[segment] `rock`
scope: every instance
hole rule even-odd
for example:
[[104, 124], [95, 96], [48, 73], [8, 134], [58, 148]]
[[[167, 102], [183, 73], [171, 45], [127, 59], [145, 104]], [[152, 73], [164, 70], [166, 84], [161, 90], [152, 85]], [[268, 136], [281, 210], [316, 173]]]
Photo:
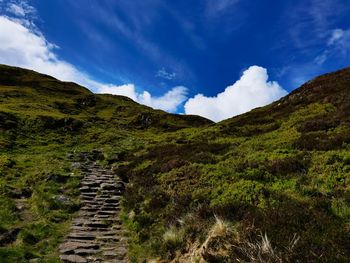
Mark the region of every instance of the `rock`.
[[78, 162], [73, 162], [72, 164], [72, 168], [77, 169], [81, 167], [81, 164]]
[[109, 251], [105, 251], [104, 250], [103, 255], [109, 257], [114, 257], [118, 256], [118, 253], [116, 251], [112, 250], [107, 250]]
[[101, 186], [102, 189], [111, 190], [117, 189], [116, 185], [114, 184], [106, 183], [102, 183]]
[[56, 200], [54, 201], [56, 201], [62, 204], [67, 206], [72, 205], [72, 203], [70, 199], [64, 195], [59, 195], [57, 196], [52, 197]]
[[142, 128], [146, 128], [150, 126], [152, 124], [152, 120], [150, 115], [146, 113], [142, 113], [140, 114], [139, 114], [137, 118], [137, 122]]

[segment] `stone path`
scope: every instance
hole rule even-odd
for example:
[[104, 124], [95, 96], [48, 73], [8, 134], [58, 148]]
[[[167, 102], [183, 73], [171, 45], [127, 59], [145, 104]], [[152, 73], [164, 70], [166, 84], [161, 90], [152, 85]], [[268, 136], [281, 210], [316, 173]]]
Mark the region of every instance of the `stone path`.
[[110, 172], [94, 164], [86, 165], [82, 171], [86, 174], [81, 182], [80, 193], [82, 207], [73, 220], [70, 233], [59, 247], [61, 262], [77, 263], [100, 262], [112, 263], [116, 262], [121, 263], [128, 262], [127, 255], [127, 243], [123, 235], [123, 230], [118, 215], [120, 209], [119, 205], [122, 191], [124, 186], [121, 180]]

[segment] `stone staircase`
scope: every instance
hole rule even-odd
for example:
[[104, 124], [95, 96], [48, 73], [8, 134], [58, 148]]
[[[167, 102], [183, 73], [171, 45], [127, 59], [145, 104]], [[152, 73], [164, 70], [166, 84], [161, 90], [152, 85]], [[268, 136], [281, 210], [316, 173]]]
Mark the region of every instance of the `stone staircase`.
[[100, 167], [93, 162], [80, 169], [86, 174], [81, 182], [80, 195], [82, 207], [72, 221], [71, 230], [69, 234], [59, 248], [61, 262], [77, 263], [100, 262], [112, 263], [119, 262], [121, 263], [128, 262], [127, 253], [127, 243], [125, 237], [123, 237], [123, 231], [121, 223], [118, 216], [120, 209], [120, 200], [124, 185], [120, 179], [107, 170]]

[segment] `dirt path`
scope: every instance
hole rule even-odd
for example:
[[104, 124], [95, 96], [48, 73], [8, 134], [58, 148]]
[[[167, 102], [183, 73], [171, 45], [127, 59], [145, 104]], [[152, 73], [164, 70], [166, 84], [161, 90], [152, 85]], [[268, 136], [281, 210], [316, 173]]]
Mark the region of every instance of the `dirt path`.
[[120, 208], [119, 206], [123, 185], [120, 179], [109, 171], [101, 168], [93, 164], [88, 164], [82, 169], [85, 175], [81, 182], [80, 193], [82, 207], [73, 220], [70, 233], [64, 242], [60, 246], [60, 258], [62, 262], [79, 263], [91, 262], [120, 263], [128, 262], [127, 255], [127, 243], [123, 235], [122, 227], [118, 215]]

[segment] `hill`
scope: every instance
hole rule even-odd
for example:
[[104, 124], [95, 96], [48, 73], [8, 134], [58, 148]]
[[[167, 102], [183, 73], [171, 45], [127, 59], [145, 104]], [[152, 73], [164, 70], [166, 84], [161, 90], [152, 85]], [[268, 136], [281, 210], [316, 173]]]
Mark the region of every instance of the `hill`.
[[[36, 257], [46, 262], [56, 262], [58, 245], [67, 232], [71, 216], [79, 208], [78, 187], [81, 174], [70, 164], [65, 155], [98, 149], [104, 153], [98, 162], [102, 165], [111, 165], [116, 173], [128, 182], [124, 195], [122, 219], [129, 232], [129, 256], [134, 263], [152, 259], [161, 262], [348, 262], [350, 253], [349, 225], [350, 211], [349, 203], [350, 153], [350, 68], [321, 76], [305, 84], [277, 102], [216, 124], [197, 116], [172, 115], [140, 105], [125, 97], [93, 94], [88, 90], [73, 83], [66, 83], [31, 71], [5, 66], [0, 66], [0, 197], [0, 257], [10, 262], [25, 262]], [[70, 202], [61, 202], [63, 196]]]

